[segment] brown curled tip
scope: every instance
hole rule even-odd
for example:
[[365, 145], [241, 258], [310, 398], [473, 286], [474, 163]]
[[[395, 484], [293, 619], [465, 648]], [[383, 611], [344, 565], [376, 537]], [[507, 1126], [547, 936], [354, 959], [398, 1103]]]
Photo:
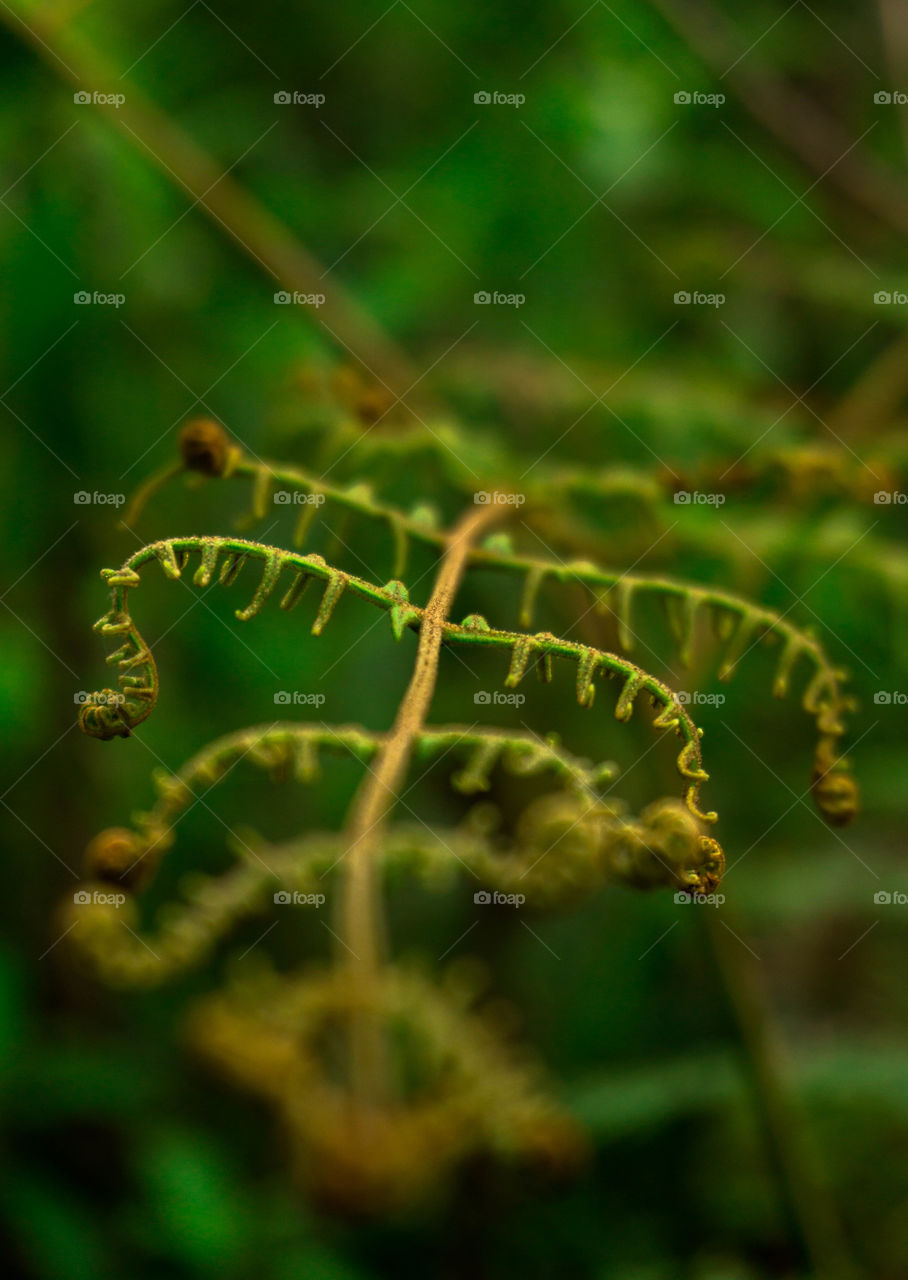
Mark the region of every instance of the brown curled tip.
[[831, 826], [843, 826], [849, 824], [855, 817], [859, 809], [859, 796], [857, 783], [850, 774], [840, 771], [832, 771], [815, 776], [812, 785], [812, 792], [818, 808], [825, 819]]
[[144, 869], [143, 858], [145, 850], [134, 832], [124, 828], [110, 828], [104, 830], [92, 839], [86, 848], [85, 857], [86, 867], [90, 875], [107, 882], [115, 882], [127, 887], [133, 887], [143, 874]]
[[700, 836], [700, 849], [704, 856], [704, 862], [700, 875], [700, 893], [713, 893], [718, 887], [722, 880], [725, 871], [726, 861], [724, 852], [718, 841], [710, 837]]
[[357, 396], [354, 405], [354, 409], [361, 422], [371, 425], [382, 419], [389, 413], [396, 403], [396, 399], [392, 392], [382, 387], [367, 387]]
[[825, 820], [832, 826], [844, 826], [851, 822], [859, 811], [860, 806], [858, 785], [841, 758], [837, 756], [834, 742], [823, 738], [817, 746], [811, 780], [811, 791], [817, 807]]
[[228, 470], [236, 451], [223, 427], [210, 418], [197, 418], [186, 423], [181, 431], [179, 443], [181, 457], [185, 468], [213, 477], [223, 476]]
[[79, 708], [78, 723], [83, 732], [90, 736], [105, 740], [110, 740], [115, 737], [127, 737], [131, 735], [131, 726], [124, 708], [124, 694], [110, 689], [105, 689], [90, 695], [88, 700]]

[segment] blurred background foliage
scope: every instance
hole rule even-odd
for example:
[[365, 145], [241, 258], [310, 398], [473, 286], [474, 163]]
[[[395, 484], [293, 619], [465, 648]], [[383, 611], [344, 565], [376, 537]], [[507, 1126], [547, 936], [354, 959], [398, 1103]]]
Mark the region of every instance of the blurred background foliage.
[[[585, 555], [726, 585], [815, 626], [860, 698], [851, 736], [865, 811], [844, 835], [826, 829], [805, 801], [813, 728], [796, 705], [770, 702], [771, 655], [751, 653], [720, 707], [702, 710], [712, 804], [734, 869], [724, 887], [788, 1045], [787, 1062], [861, 1276], [901, 1277], [908, 1252], [908, 1051], [902, 907], [874, 905], [874, 892], [908, 890], [904, 861], [905, 706], [873, 699], [907, 684], [904, 507], [874, 505], [874, 491], [904, 488], [907, 306], [873, 299], [908, 289], [900, 238], [907, 218], [903, 106], [874, 101], [879, 92], [908, 91], [908, 36], [892, 5], [750, 6], [606, 3], [293, 5], [154, 1], [139, 6], [14, 0], [3, 8], [0, 176], [3, 560], [0, 687], [6, 868], [0, 972], [5, 1157], [0, 1202], [11, 1275], [52, 1279], [153, 1276], [347, 1280], [384, 1275], [733, 1280], [802, 1275], [700, 920], [670, 899], [609, 888], [572, 914], [532, 921], [544, 946], [515, 922], [485, 916], [461, 949], [487, 964], [490, 988], [520, 1011], [519, 1036], [538, 1048], [566, 1105], [588, 1124], [596, 1151], [584, 1174], [555, 1188], [511, 1171], [472, 1169], [445, 1204], [391, 1225], [342, 1224], [315, 1213], [295, 1191], [269, 1114], [208, 1076], [180, 1041], [187, 1000], [221, 981], [227, 957], [162, 991], [128, 997], [102, 992], [75, 972], [59, 939], [56, 904], [77, 885], [85, 841], [150, 802], [150, 769], [177, 766], [212, 736], [271, 718], [277, 689], [323, 690], [326, 721], [389, 725], [413, 654], [346, 600], [325, 639], [312, 640], [298, 617], [265, 616], [242, 631], [220, 587], [199, 607], [181, 586], [148, 580], [140, 605], [163, 677], [159, 709], [132, 741], [99, 745], [74, 730], [73, 693], [99, 687], [103, 648], [89, 628], [105, 604], [97, 573], [138, 546], [108, 505], [75, 505], [74, 492], [124, 493], [173, 456], [178, 427], [193, 413], [211, 412], [254, 452], [328, 470], [336, 482], [371, 476], [394, 501], [462, 505], [444, 444], [384, 462], [382, 441], [402, 426], [397, 408], [367, 434], [372, 405], [385, 405], [373, 358], [312, 307], [274, 305], [279, 282], [167, 174], [167, 159], [125, 113], [75, 103], [68, 69], [97, 56], [108, 70], [79, 88], [151, 100], [321, 260], [326, 299], [346, 288], [410, 357], [436, 431], [456, 422], [472, 434], [466, 468], [520, 488], [522, 475], [618, 465], [677, 477], [728, 492], [721, 510], [571, 496]], [[338, 764], [306, 795], [247, 776], [186, 818], [172, 871], [220, 865], [223, 824], [258, 823], [273, 837], [341, 821], [353, 774]], [[534, 728], [559, 730], [571, 747], [630, 766], [652, 743], [647, 726], [580, 714], [565, 679], [524, 709]], [[435, 958], [474, 921], [469, 885], [438, 898], [396, 881], [390, 919], [397, 946]], [[248, 496], [227, 484], [169, 491], [142, 518], [141, 537], [228, 531]], [[797, 130], [768, 128], [759, 103], [781, 102], [782, 83], [822, 115], [805, 163]], [[617, 788], [635, 808], [674, 788], [671, 752], [655, 749]], [[328, 935], [282, 918], [267, 944], [282, 967], [325, 954]], [[436, 719], [473, 719], [472, 688], [453, 663], [436, 701]], [[348, 568], [391, 576], [373, 529], [346, 530]], [[496, 618], [514, 605], [500, 582], [478, 579], [464, 604]], [[437, 770], [421, 791], [426, 813], [456, 812]], [[479, 289], [526, 295], [523, 307], [474, 305]], [[565, 631], [578, 603], [563, 592], [544, 624]], [[678, 290], [724, 294], [722, 307], [675, 305]], [[278, 90], [325, 94], [322, 107], [275, 104]], [[125, 294], [122, 307], [73, 304], [78, 291]], [[521, 107], [473, 103], [480, 90], [525, 94]], [[677, 91], [726, 94], [721, 106], [676, 104]], [[718, 690], [708, 654], [691, 678], [702, 691]], [[256, 944], [263, 920], [239, 930], [237, 953]], [[290, 530], [281, 512], [262, 528], [277, 542]]]

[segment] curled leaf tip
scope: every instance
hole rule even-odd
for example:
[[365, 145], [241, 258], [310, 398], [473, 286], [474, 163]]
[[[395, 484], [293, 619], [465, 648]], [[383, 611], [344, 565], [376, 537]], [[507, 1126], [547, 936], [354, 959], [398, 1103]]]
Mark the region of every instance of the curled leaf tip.
[[180, 456], [185, 467], [211, 477], [220, 477], [226, 475], [241, 451], [232, 443], [223, 427], [211, 418], [201, 417], [187, 421], [180, 434], [179, 445]]

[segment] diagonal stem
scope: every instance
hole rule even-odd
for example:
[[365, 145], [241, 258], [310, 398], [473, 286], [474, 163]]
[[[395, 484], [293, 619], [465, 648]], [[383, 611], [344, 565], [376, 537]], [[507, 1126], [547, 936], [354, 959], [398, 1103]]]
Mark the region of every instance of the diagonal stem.
[[[123, 134], [177, 187], [191, 196], [195, 204], [285, 290], [325, 296], [318, 315], [331, 336], [401, 399], [422, 379], [420, 374], [394, 342], [334, 277], [326, 289], [324, 268], [279, 219], [189, 137], [158, 107], [131, 84], [120, 107], [101, 102], [95, 107], [121, 126]], [[117, 73], [96, 50], [68, 27], [64, 32], [40, 6], [30, 6], [26, 21], [4, 4], [0, 4], [0, 18], [16, 36], [26, 41], [55, 72], [79, 89], [104, 87], [117, 83]], [[431, 412], [433, 406], [416, 391], [410, 400], [422, 412]]]
[[750, 114], [802, 163], [855, 204], [887, 226], [903, 233], [908, 227], [908, 187], [901, 175], [862, 149], [856, 151], [853, 138], [805, 94], [777, 78], [751, 52], [745, 61], [740, 56], [741, 43], [723, 14], [708, 0], [651, 0], [655, 9], [714, 73], [729, 84]]

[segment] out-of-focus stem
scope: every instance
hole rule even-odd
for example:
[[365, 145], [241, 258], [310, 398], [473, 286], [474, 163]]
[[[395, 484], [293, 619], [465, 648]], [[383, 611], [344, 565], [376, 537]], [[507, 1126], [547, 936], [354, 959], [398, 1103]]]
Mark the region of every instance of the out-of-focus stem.
[[[324, 268], [275, 215], [220, 166], [131, 82], [120, 106], [99, 102], [94, 109], [107, 114], [131, 145], [137, 145], [164, 175], [192, 197], [193, 201], [286, 291], [325, 295], [317, 316], [332, 342], [341, 345], [396, 396], [402, 397], [422, 379], [420, 373], [366, 311], [343, 288], [334, 276], [326, 287]], [[31, 46], [55, 72], [78, 88], [108, 93], [120, 81], [116, 70], [69, 26], [62, 30], [50, 7], [32, 6], [21, 17], [5, 4], [0, 6], [0, 20]], [[416, 416], [433, 408], [416, 390], [402, 406]]]
[[752, 116], [825, 182], [834, 187], [882, 223], [903, 233], [908, 227], [908, 187], [900, 175], [857, 146], [856, 140], [807, 96], [772, 74], [747, 47], [746, 39], [737, 38], [725, 15], [707, 0], [652, 0], [654, 6], [695, 52], [734, 91]]
[[700, 912], [731, 1016], [740, 1036], [740, 1046], [761, 1123], [761, 1127], [783, 1205], [812, 1280], [859, 1280], [843, 1230], [800, 1106], [786, 1080], [784, 1062], [785, 1052], [766, 991], [756, 971], [756, 962], [737, 936], [741, 928], [728, 925], [729, 913], [724, 909]]

